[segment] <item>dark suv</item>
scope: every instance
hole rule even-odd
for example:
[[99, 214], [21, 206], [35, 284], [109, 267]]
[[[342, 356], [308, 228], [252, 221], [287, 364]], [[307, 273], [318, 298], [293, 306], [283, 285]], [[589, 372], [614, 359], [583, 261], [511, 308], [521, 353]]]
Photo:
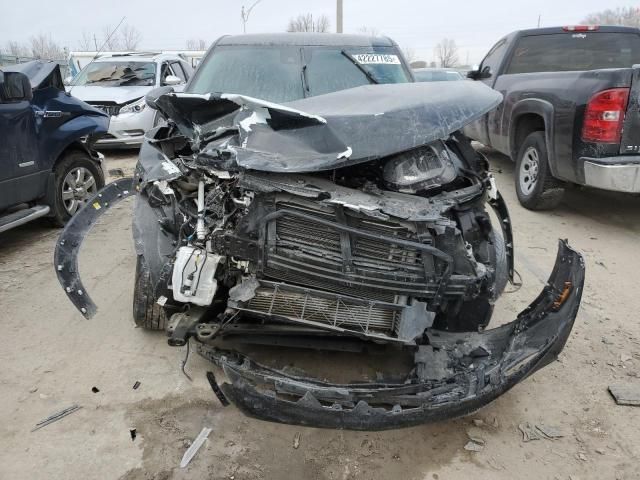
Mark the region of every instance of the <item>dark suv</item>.
[[[415, 83], [396, 45], [388, 39], [325, 34], [224, 37], [213, 46], [183, 94], [164, 89], [147, 96], [147, 104], [164, 115], [167, 123], [149, 132], [140, 152], [135, 178], [114, 183], [102, 191], [96, 208], [86, 208], [70, 222], [58, 244], [54, 260], [60, 281], [72, 302], [89, 319], [97, 310], [78, 277], [77, 254], [81, 239], [102, 212], [136, 190], [133, 229], [137, 260], [133, 312], [136, 324], [149, 329], [167, 329], [171, 346], [185, 346], [193, 338], [202, 354], [220, 366], [227, 382], [219, 386], [210, 371], [207, 378], [223, 403], [230, 399], [247, 414], [274, 421], [339, 428], [366, 429], [394, 428], [464, 414], [479, 408], [558, 356], [571, 330], [580, 300], [585, 269], [580, 255], [562, 241], [553, 275], [541, 295], [513, 322], [485, 332], [496, 300], [513, 272], [513, 242], [507, 209], [488, 171], [486, 159], [474, 151], [459, 130], [501, 103], [502, 95], [477, 82]], [[248, 344], [350, 352], [340, 370], [340, 377], [372, 348], [384, 356], [384, 371], [352, 383], [329, 383], [321, 372], [301, 373], [273, 367], [283, 353], [277, 350], [260, 365]], [[486, 209], [491, 205], [500, 220], [494, 225]]]
[[69, 95], [65, 91], [58, 65], [52, 62], [35, 61], [0, 69], [0, 232], [4, 231], [40, 217], [48, 216], [60, 227], [90, 198], [105, 184], [101, 157], [92, 149], [91, 142], [94, 136], [107, 131], [109, 122], [108, 115]]

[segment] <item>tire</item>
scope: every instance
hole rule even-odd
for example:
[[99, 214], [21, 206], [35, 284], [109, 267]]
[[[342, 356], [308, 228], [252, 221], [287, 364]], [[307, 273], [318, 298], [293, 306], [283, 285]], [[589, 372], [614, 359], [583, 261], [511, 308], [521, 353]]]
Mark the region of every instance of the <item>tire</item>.
[[166, 328], [167, 318], [163, 308], [156, 301], [152, 282], [150, 272], [142, 255], [138, 255], [136, 265], [134, 290], [133, 305], [133, 318], [136, 326], [151, 330], [163, 330]]
[[546, 210], [556, 208], [563, 198], [564, 190], [563, 184], [552, 176], [549, 168], [546, 142], [544, 132], [538, 131], [528, 135], [520, 147], [517, 158], [515, 179], [517, 196], [523, 207], [532, 210]]
[[104, 177], [101, 169], [87, 152], [80, 151], [70, 151], [56, 165], [54, 169], [54, 198], [52, 208], [52, 221], [56, 226], [63, 227], [71, 217], [77, 211], [100, 190], [104, 187]]
[[495, 256], [493, 260], [495, 272], [494, 288], [494, 292], [492, 296], [493, 301], [497, 300], [506, 287], [508, 280], [508, 266], [505, 242], [501, 232], [494, 229], [490, 234], [491, 243], [493, 244]]

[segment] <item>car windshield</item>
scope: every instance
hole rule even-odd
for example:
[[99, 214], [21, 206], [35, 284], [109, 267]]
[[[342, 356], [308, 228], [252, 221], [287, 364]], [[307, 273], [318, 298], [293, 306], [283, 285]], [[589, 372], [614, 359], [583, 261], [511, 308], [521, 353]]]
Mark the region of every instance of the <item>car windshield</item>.
[[446, 81], [457, 81], [463, 79], [462, 75], [456, 71], [434, 70], [417, 70], [413, 72], [416, 81], [421, 82]]
[[203, 61], [187, 91], [191, 93], [237, 93], [280, 103], [297, 100], [307, 96], [318, 95], [372, 83], [398, 83], [411, 81], [394, 47], [376, 47], [357, 49], [346, 49], [338, 47], [256, 46], [219, 46]]
[[73, 81], [73, 85], [82, 86], [95, 85], [111, 87], [126, 86], [151, 86], [155, 85], [156, 73], [156, 65], [152, 62], [120, 61], [106, 62], [101, 61], [92, 63], [86, 66], [79, 74], [77, 78]]

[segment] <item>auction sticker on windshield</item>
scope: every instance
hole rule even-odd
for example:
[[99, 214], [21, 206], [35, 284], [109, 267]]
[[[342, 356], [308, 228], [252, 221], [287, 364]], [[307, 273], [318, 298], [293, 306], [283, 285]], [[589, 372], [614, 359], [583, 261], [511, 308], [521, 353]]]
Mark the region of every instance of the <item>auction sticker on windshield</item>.
[[391, 54], [386, 54], [368, 53], [366, 54], [356, 54], [352, 55], [357, 62], [361, 64], [394, 64], [399, 65], [401, 63], [397, 55]]

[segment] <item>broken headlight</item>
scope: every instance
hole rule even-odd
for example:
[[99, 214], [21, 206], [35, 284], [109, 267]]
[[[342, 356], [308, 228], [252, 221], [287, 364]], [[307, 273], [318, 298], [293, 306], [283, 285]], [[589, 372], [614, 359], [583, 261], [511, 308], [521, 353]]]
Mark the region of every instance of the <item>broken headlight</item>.
[[385, 183], [389, 188], [400, 192], [413, 194], [441, 186], [453, 181], [457, 175], [456, 170], [451, 159], [451, 154], [442, 143], [435, 143], [399, 154], [390, 158], [384, 166], [383, 179]]

